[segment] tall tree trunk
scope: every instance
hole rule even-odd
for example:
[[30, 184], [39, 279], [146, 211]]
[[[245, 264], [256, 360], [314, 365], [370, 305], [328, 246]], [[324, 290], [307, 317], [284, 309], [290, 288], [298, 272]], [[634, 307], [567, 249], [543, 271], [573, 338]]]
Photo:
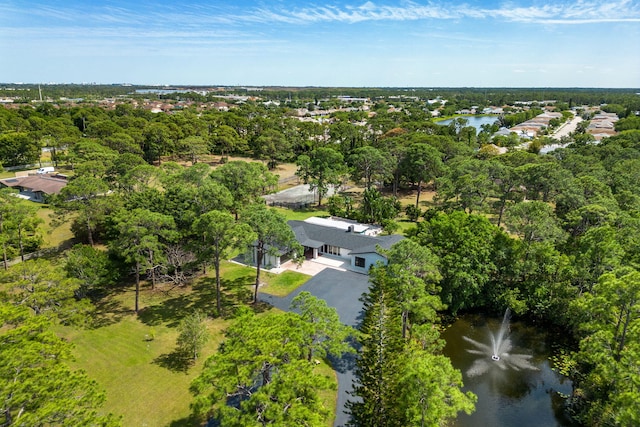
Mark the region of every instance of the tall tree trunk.
[[154, 291], [156, 282], [155, 269], [153, 262], [153, 251], [149, 251], [149, 258], [151, 269], [152, 291], [153, 289]]
[[93, 239], [89, 215], [87, 213], [86, 220], [87, 233], [88, 241], [90, 246], [94, 246], [94, 241]]
[[139, 311], [139, 304], [140, 282], [140, 265], [137, 261], [136, 263], [135, 274], [135, 285], [136, 283], [135, 290], [135, 313], [137, 314]]
[[425, 396], [420, 399], [421, 413], [421, 427], [425, 427], [425, 421], [426, 409], [427, 409], [425, 404], [426, 400]]
[[218, 313], [218, 316], [221, 316], [221, 291], [220, 268], [220, 261], [218, 256], [214, 261], [214, 265], [216, 277], [216, 305]]
[[627, 311], [626, 313], [626, 317], [621, 337], [620, 337], [616, 355], [615, 354], [615, 359], [618, 363], [619, 362], [621, 358], [621, 353], [624, 348], [624, 347], [626, 340], [626, 335], [629, 323], [630, 322], [631, 306], [630, 306]]
[[[206, 275], [207, 273], [207, 267], [206, 269], [207, 264], [206, 261], [203, 261], [202, 263], [203, 275]], [[206, 241], [205, 235], [203, 233], [202, 238], [203, 246]], [[237, 221], [237, 218], [236, 219]]]
[[499, 215], [497, 223], [497, 227], [500, 228], [504, 212], [506, 205], [506, 198], [501, 198], [500, 201], [501, 202], [499, 210]]
[[621, 309], [617, 319], [616, 324], [614, 330], [613, 339], [618, 342], [620, 341], [620, 337], [619, 336], [620, 332], [620, 328], [622, 324], [622, 320], [624, 316], [624, 310]]
[[419, 201], [421, 193], [422, 183], [421, 179], [417, 184], [417, 191], [416, 204], [416, 208], [420, 207], [419, 206]]
[[408, 324], [408, 311], [404, 310], [402, 313], [402, 338], [406, 340], [406, 336]]
[[21, 261], [24, 262], [24, 247], [22, 235], [22, 225], [20, 224], [18, 228], [18, 238]]
[[264, 254], [260, 242], [256, 249], [256, 273], [255, 286], [254, 293], [253, 304], [257, 304], [258, 298], [258, 290], [260, 281], [261, 265], [263, 258]]

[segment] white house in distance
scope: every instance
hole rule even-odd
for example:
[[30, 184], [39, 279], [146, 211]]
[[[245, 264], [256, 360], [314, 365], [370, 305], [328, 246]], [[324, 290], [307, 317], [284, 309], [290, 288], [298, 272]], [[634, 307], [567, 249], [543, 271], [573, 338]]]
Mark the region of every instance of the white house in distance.
[[[327, 257], [346, 262], [344, 266], [353, 271], [367, 274], [370, 267], [374, 265], [379, 261], [386, 265], [386, 258], [378, 252], [378, 248], [388, 249], [395, 243], [403, 239], [402, 235], [380, 235], [381, 228], [374, 225], [364, 224], [341, 218], [324, 218], [312, 217], [303, 221], [295, 220], [287, 221], [292, 229], [298, 242], [304, 249], [304, 256], [311, 260], [320, 257]], [[279, 256], [264, 256], [263, 265], [267, 268], [279, 268], [281, 264], [288, 259], [286, 253]]]

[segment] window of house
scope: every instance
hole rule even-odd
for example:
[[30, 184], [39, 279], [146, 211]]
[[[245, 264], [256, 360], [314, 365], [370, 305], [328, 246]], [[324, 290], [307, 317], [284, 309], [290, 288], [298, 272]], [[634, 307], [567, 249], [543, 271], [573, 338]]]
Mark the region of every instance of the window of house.
[[359, 257], [355, 257], [355, 266], [358, 267], [364, 268], [366, 263], [365, 258]]
[[335, 255], [340, 255], [340, 247], [336, 246], [328, 245], [325, 244], [323, 247], [323, 252], [328, 254]]

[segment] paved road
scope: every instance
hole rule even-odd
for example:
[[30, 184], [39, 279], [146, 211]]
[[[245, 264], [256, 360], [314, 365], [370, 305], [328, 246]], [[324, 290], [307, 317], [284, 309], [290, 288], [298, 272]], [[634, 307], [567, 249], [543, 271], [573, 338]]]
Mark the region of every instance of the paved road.
[[566, 122], [557, 129], [550, 137], [560, 140], [563, 136], [567, 136], [576, 130], [577, 126], [583, 119], [579, 116], [575, 116]]
[[[357, 327], [362, 319], [362, 304], [359, 297], [368, 290], [368, 276], [348, 271], [345, 272], [327, 268], [312, 278], [287, 297], [276, 297], [265, 294], [260, 294], [259, 299], [283, 310], [289, 310], [291, 300], [301, 292], [306, 291], [317, 297], [325, 300], [329, 306], [336, 308], [342, 322], [353, 327]], [[350, 397], [349, 393], [352, 389], [354, 379], [355, 355], [348, 355], [340, 359], [330, 361], [337, 373], [338, 383], [338, 398], [336, 416], [334, 427], [345, 426], [349, 419], [345, 406]]]

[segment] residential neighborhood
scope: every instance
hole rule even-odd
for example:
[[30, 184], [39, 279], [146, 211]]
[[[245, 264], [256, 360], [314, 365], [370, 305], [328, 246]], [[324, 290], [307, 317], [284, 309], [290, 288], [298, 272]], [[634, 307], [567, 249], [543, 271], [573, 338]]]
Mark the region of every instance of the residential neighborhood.
[[[162, 425], [187, 418], [183, 425], [225, 424], [250, 425], [264, 398], [303, 412], [323, 426], [370, 425], [366, 404], [383, 381], [369, 372], [385, 372], [385, 409], [409, 426], [418, 408], [401, 409], [430, 383], [454, 399], [427, 398], [449, 420], [487, 426], [488, 411], [474, 409], [478, 398], [510, 398], [519, 404], [498, 408], [505, 417], [539, 418], [550, 426], [578, 411], [580, 420], [599, 419], [586, 403], [615, 412], [616, 397], [551, 366], [562, 356], [592, 382], [605, 367], [581, 364], [593, 351], [628, 376], [627, 357], [635, 342], [624, 336], [576, 351], [598, 329], [612, 329], [595, 294], [609, 295], [619, 315], [629, 306], [614, 290], [634, 283], [637, 194], [635, 143], [640, 106], [628, 92], [543, 91], [490, 90], [225, 87], [208, 90], [141, 88], [129, 86], [92, 87], [93, 99], [80, 96], [85, 87], [33, 86], [28, 90], [16, 84], [18, 95], [0, 106], [0, 233], [5, 271], [0, 277], [1, 308], [19, 319], [50, 319], [57, 342], [72, 343], [76, 362], [55, 361], [65, 374], [55, 379], [70, 395], [76, 386], [105, 396], [91, 417], [105, 425]], [[525, 397], [497, 387], [489, 396], [481, 390], [494, 374], [511, 384], [533, 381]], [[514, 351], [488, 350], [487, 337], [503, 334], [506, 347], [518, 342], [537, 343]], [[50, 380], [25, 371], [21, 381], [34, 388]], [[174, 406], [144, 406], [145, 394], [176, 402]], [[549, 398], [549, 389], [560, 407], [535, 403]], [[616, 391], [633, 392], [626, 382], [615, 382]], [[77, 382], [64, 382], [70, 371], [78, 375]], [[286, 418], [293, 411], [277, 409]]]

